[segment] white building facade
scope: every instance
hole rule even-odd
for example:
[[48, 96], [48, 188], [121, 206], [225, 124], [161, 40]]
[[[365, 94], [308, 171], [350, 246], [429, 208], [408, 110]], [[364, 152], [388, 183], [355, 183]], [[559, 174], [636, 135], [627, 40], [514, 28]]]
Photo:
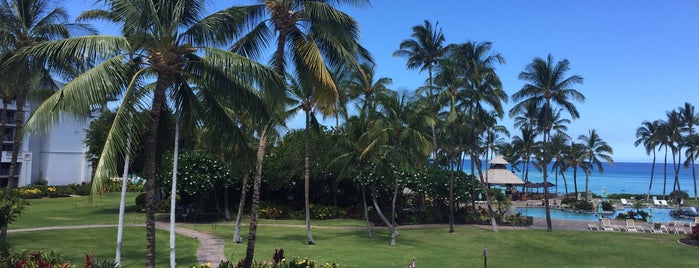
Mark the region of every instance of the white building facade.
[[[63, 117], [57, 125], [51, 127], [49, 132], [25, 135], [18, 157], [15, 174], [18, 178], [18, 186], [20, 187], [41, 182], [50, 185], [62, 185], [88, 183], [91, 179], [91, 168], [86, 158], [87, 149], [83, 141], [90, 123], [86, 120], [77, 120], [73, 118]], [[16, 107], [13, 102], [8, 108], [8, 118], [2, 146], [2, 156], [0, 160], [0, 181], [2, 186], [6, 186], [9, 173], [12, 146], [14, 142], [14, 134], [16, 130], [15, 119]], [[28, 119], [33, 106], [25, 105], [24, 109], [25, 119]]]

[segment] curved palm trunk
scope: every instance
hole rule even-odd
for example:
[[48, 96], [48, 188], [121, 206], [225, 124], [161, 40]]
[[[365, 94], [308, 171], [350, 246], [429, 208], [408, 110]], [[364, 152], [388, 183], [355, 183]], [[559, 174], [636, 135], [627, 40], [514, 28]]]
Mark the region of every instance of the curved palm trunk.
[[497, 222], [495, 218], [495, 213], [492, 207], [492, 205], [490, 201], [490, 197], [488, 191], [489, 187], [487, 175], [487, 173], [484, 179], [482, 170], [480, 160], [477, 166], [478, 166], [478, 170], [480, 179], [485, 191], [484, 192], [485, 197], [488, 211], [491, 223], [491, 225], [493, 232], [498, 232], [497, 226]]
[[474, 199], [476, 198], [475, 191], [475, 185], [476, 181], [475, 172], [475, 160], [472, 153], [471, 155], [470, 153], [471, 159], [471, 170], [470, 174], [472, 179], [470, 190], [471, 194], [472, 217], [475, 219], [477, 216], [477, 212], [475, 204], [476, 200]]
[[366, 201], [365, 186], [362, 184], [361, 186], [363, 206], [363, 212], [365, 220], [367, 231], [367, 237], [370, 238], [372, 237], [371, 230], [371, 225], [369, 221], [368, 214], [368, 209]]
[[251, 205], [250, 221], [250, 225], [248, 237], [248, 242], [243, 267], [248, 268], [252, 268], [256, 238], [256, 233], [258, 221], [258, 217], [260, 197], [262, 162], [263, 162], [266, 148], [267, 130], [270, 126], [266, 125], [260, 133], [258, 149], [256, 159], [256, 165], [253, 183], [253, 189]]
[[173, 160], [172, 181], [171, 189], [170, 212], [170, 231], [169, 235], [170, 251], [170, 268], [176, 268], [176, 252], [175, 229], [176, 204], [177, 188], [177, 172], [179, 152], [179, 128], [180, 118], [178, 114], [176, 118], [175, 131], [175, 139]]
[[646, 196], [646, 200], [649, 200], [650, 198], [652, 187], [653, 182], [654, 174], [656, 159], [656, 154], [654, 149], [653, 152], [653, 157], [651, 173], [649, 186], [647, 195]]
[[18, 155], [22, 145], [23, 139], [23, 135], [22, 135], [24, 123], [24, 110], [25, 98], [24, 94], [17, 94], [16, 99], [16, 103], [15, 124], [16, 124], [14, 136], [14, 142], [12, 148], [11, 159], [10, 168], [9, 166], [8, 184], [6, 190], [8, 191], [14, 189], [18, 187], [18, 176], [15, 175], [17, 166]]
[[155, 161], [157, 145], [156, 142], [158, 126], [160, 121], [161, 112], [165, 99], [165, 91], [169, 83], [169, 78], [161, 76], [157, 80], [150, 113], [150, 121], [149, 128], [144, 139], [144, 175], [146, 179], [146, 244], [146, 267], [151, 268], [155, 267], [156, 248], [155, 233], [155, 194], [156, 178]]
[[[454, 228], [454, 203], [453, 199], [454, 193], [454, 164], [453, 160], [455, 154], [450, 153], [449, 160], [450, 165], [449, 166], [450, 173], [449, 184], [449, 225], [450, 227], [449, 232], [452, 233], [455, 231]], [[454, 144], [453, 139], [450, 139], [450, 152], [455, 152], [453, 142]]]
[[124, 161], [125, 161], [123, 170], [121, 190], [118, 221], [117, 240], [116, 250], [115, 257], [115, 262], [120, 268], [121, 264], [121, 254], [123, 233], [126, 196], [127, 188], [127, 178], [129, 170], [130, 156], [130, 137], [127, 143], [127, 150]]
[[675, 174], [673, 185], [673, 191], [677, 190], [681, 190], [681, 187], [679, 181], [679, 174], [681, 163], [681, 149], [678, 147], [677, 153], [678, 157], [677, 161], [675, 161], [675, 155], [673, 151], [673, 163]]
[[559, 171], [564, 182], [565, 194], [567, 195], [569, 194], [568, 189], [567, 181], [565, 176], [565, 172], [561, 171]]
[[244, 172], [240, 199], [238, 207], [238, 211], [236, 219], [234, 236], [233, 241], [235, 243], [240, 243], [242, 242], [242, 238], [240, 234], [241, 226], [241, 222], [243, 214], [245, 203], [249, 174], [248, 172]]
[[305, 120], [305, 147], [304, 164], [305, 168], [304, 173], [304, 186], [305, 208], [305, 213], [307, 233], [307, 244], [314, 245], [315, 243], [312, 236], [310, 217], [310, 211], [309, 188], [310, 167], [309, 162], [309, 148], [310, 150], [309, 141], [309, 133], [310, 117], [308, 109], [304, 109], [306, 117]]
[[388, 228], [391, 234], [391, 238], [390, 245], [395, 247], [396, 243], [396, 238], [398, 234], [394, 225], [387, 218], [380, 208], [380, 206], [379, 206], [376, 198], [375, 191], [372, 191], [372, 201], [379, 217], [382, 219]]

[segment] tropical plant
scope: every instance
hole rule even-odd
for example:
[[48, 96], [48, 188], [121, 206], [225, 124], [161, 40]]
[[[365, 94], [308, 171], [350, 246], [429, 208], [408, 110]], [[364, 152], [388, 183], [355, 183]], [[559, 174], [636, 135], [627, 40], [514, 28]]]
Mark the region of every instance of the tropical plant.
[[396, 237], [398, 234], [395, 228], [396, 220], [396, 204], [401, 183], [400, 176], [400, 168], [411, 168], [425, 162], [428, 155], [432, 150], [431, 145], [424, 135], [406, 123], [411, 115], [410, 110], [412, 104], [406, 94], [393, 93], [379, 98], [380, 108], [377, 119], [371, 122], [366, 133], [360, 137], [361, 148], [364, 148], [363, 155], [372, 154], [378, 154], [383, 156], [387, 163], [393, 170], [393, 189], [391, 205], [391, 220], [389, 221], [384, 217], [383, 219], [391, 232], [391, 240], [390, 245], [396, 245]]
[[[24, 110], [27, 103], [27, 98], [33, 96], [45, 96], [59, 87], [57, 82], [52, 79], [51, 74], [62, 74], [64, 78], [74, 73], [70, 71], [78, 67], [75, 57], [67, 57], [53, 65], [45, 65], [35, 56], [23, 52], [51, 41], [63, 39], [75, 34], [92, 33], [92, 29], [82, 24], [69, 23], [67, 12], [63, 7], [49, 0], [2, 0], [0, 4], [0, 48], [0, 58], [2, 62], [0, 66], [0, 80], [4, 81], [0, 89], [0, 95], [3, 103], [0, 130], [3, 134], [7, 123], [8, 104], [14, 101], [16, 108], [14, 119], [15, 130], [6, 192], [16, 188], [19, 183], [16, 176], [17, 159], [24, 137], [23, 127], [25, 122]], [[0, 134], [0, 144], [4, 137]]]
[[[96, 170], [92, 188], [97, 192], [107, 174], [117, 174], [117, 159], [124, 155], [130, 125], [148, 125], [142, 142], [144, 148], [144, 176], [147, 180], [146, 187], [147, 198], [146, 215], [147, 236], [146, 267], [155, 266], [155, 199], [157, 138], [161, 130], [162, 112], [167, 110], [169, 103], [175, 103], [187, 115], [187, 108], [206, 110], [207, 120], [200, 121], [207, 124], [225, 117], [226, 110], [218, 100], [225, 99], [227, 104], [236, 103], [236, 108], [260, 115], [265, 113], [265, 107], [252, 85], [258, 85], [262, 88], [280, 88], [281, 80], [273, 71], [237, 54], [214, 48], [232, 40], [237, 34], [245, 14], [233, 9], [226, 9], [202, 18], [206, 1], [144, 1], [114, 0], [106, 2], [104, 10], [90, 10], [83, 13], [78, 19], [105, 19], [121, 26], [124, 37], [100, 36], [77, 37], [35, 45], [33, 49], [25, 50], [27, 54], [47, 58], [50, 63], [59, 62], [68, 58], [86, 58], [95, 59], [101, 63], [71, 81], [36, 109], [27, 124], [37, 129], [49, 127], [58, 120], [58, 112], [63, 111], [73, 115], [85, 115], [93, 106], [107, 103], [109, 96], [121, 95], [122, 100]], [[193, 117], [184, 116], [186, 122], [193, 122]], [[173, 102], [166, 101], [167, 96], [173, 96]], [[131, 135], [140, 138], [139, 132]], [[150, 113], [137, 113], [146, 110]], [[152, 85], [146, 81], [155, 81]]]
[[17, 219], [22, 213], [24, 209], [26, 203], [24, 199], [11, 193], [7, 193], [3, 194], [0, 194], [0, 241], [6, 241], [7, 227]]
[[601, 161], [603, 160], [613, 165], [613, 160], [611, 156], [613, 154], [613, 150], [598, 134], [596, 129], [590, 129], [588, 135], [580, 135], [578, 139], [584, 147], [586, 152], [587, 164], [590, 169], [585, 173], [586, 175], [585, 192], [589, 194], [589, 176], [592, 170], [596, 167], [600, 174], [604, 172], [604, 169]]
[[[438, 22], [433, 25], [429, 20], [425, 20], [423, 25], [415, 25], [412, 29], [411, 39], [404, 40], [399, 44], [399, 49], [394, 52], [393, 56], [408, 57], [406, 65], [408, 69], [419, 69], [419, 73], [427, 69], [429, 75], [428, 80], [427, 97], [431, 97], [434, 93], [433, 69], [447, 52], [447, 50], [444, 44], [445, 38]], [[433, 157], [436, 158], [437, 150], [436, 124], [437, 122], [436, 118], [439, 108], [434, 100], [428, 100], [432, 102], [429, 108], [431, 110], [429, 123], [431, 130], [434, 153]]]
[[650, 177], [648, 193], [646, 195], [646, 200], [649, 200], [650, 198], [655, 170], [656, 156], [656, 149], [660, 144], [660, 139], [659, 135], [660, 127], [661, 122], [657, 120], [652, 122], [646, 121], [642, 122], [641, 126], [637, 128], [636, 133], [636, 141], [633, 143], [636, 147], [643, 144], [647, 154], [653, 153], [653, 159], [651, 167], [651, 173]]
[[688, 147], [685, 153], [687, 159], [684, 164], [685, 169], [691, 165], [694, 185], [694, 194], [695, 200], [699, 199], [697, 191], [696, 169], [694, 160], [697, 158], [696, 153], [696, 148], [691, 148], [697, 146], [695, 142], [694, 136], [695, 134], [694, 127], [699, 124], [699, 114], [695, 111], [695, 107], [689, 103], [685, 103], [684, 106], [680, 107], [678, 111], [683, 127], [681, 128], [682, 132], [687, 134], [683, 138], [685, 147]]
[[[547, 167], [551, 160], [550, 155], [546, 153], [547, 147], [554, 124], [555, 106], [559, 106], [569, 114], [574, 119], [579, 118], [579, 113], [575, 106], [571, 101], [585, 101], [585, 96], [572, 87], [583, 82], [582, 76], [576, 75], [566, 77], [566, 72], [570, 71], [569, 60], [563, 60], [554, 63], [553, 57], [550, 53], [546, 59], [536, 58], [526, 66], [524, 71], [519, 74], [519, 79], [528, 82], [522, 88], [511, 97], [515, 102], [519, 101], [510, 111], [510, 115], [514, 115], [522, 112], [529, 106], [536, 105], [538, 112], [538, 119], [537, 130], [542, 133], [542, 149], [543, 161], [542, 166]], [[549, 205], [545, 207], [546, 212], [547, 230], [552, 231]], [[546, 185], [548, 181], [548, 173], [545, 167], [543, 170], [543, 181]], [[548, 203], [548, 189], [544, 187], [545, 202]]]

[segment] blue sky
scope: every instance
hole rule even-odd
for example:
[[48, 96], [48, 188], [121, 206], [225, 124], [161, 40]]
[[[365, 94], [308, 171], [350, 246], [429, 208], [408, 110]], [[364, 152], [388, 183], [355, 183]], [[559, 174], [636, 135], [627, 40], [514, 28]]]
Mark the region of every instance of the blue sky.
[[[508, 95], [512, 95], [525, 84], [516, 77], [534, 57], [545, 57], [550, 53], [557, 59], [569, 59], [572, 74], [584, 76], [584, 84], [575, 87], [588, 98], [584, 103], [577, 104], [581, 117], [569, 125], [569, 134], [574, 137], [585, 134], [592, 128], [597, 129], [602, 138], [613, 147], [615, 162], [650, 162], [652, 158], [646, 155], [644, 149], [633, 147], [636, 128], [645, 120], [665, 119], [665, 113], [688, 102], [699, 106], [699, 2], [687, 0], [671, 1], [626, 0], [620, 1], [555, 1], [551, 0], [521, 1], [431, 1], [409, 0], [397, 1], [375, 1], [371, 2], [371, 7], [361, 8], [340, 7], [356, 18], [361, 28], [361, 42], [375, 57], [378, 75], [392, 78], [394, 82], [392, 88], [398, 90], [413, 90], [424, 83], [428, 74], [405, 69], [406, 58], [391, 57], [401, 41], [410, 37], [412, 27], [425, 21], [439, 22], [448, 43], [460, 43], [468, 41], [493, 41], [493, 49], [506, 58], [506, 64], [498, 67], [497, 72]], [[66, 5], [73, 16], [90, 7], [93, 1], [67, 0]], [[248, 4], [253, 1], [216, 1], [213, 8], [228, 5]], [[511, 119], [505, 117], [502, 122], [515, 134]], [[302, 120], [295, 120], [290, 127], [302, 127]], [[513, 103], [508, 103], [504, 107], [509, 110]]]

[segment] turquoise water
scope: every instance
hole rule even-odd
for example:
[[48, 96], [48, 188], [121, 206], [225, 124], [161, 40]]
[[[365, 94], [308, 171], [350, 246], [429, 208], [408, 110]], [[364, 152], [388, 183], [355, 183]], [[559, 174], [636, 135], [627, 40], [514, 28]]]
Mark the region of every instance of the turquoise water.
[[[619, 162], [612, 165], [603, 162], [604, 173], [600, 174], [596, 167], [589, 176], [589, 190], [594, 193], [601, 194], [603, 186], [607, 193], [624, 193], [643, 194], [648, 193], [649, 188], [652, 165], [651, 163], [639, 163]], [[665, 186], [665, 194], [669, 194], [673, 190], [674, 174], [673, 166], [671, 162], [667, 164], [667, 181], [664, 183], [664, 167], [662, 162], [655, 164], [655, 172], [651, 192], [652, 195], [659, 196], [663, 194], [663, 189]], [[689, 193], [690, 196], [694, 196], [694, 181], [691, 167], [685, 169], [682, 165], [679, 174], [679, 180], [681, 189]], [[561, 194], [566, 194], [566, 189], [563, 177], [559, 175], [557, 179], [550, 171], [548, 181], [557, 185], [557, 187], [551, 187], [549, 191], [555, 191]], [[539, 172], [532, 165], [529, 172], [529, 181], [534, 182], [543, 182], [543, 173]], [[585, 192], [585, 174], [582, 170], [578, 170], [576, 179], [579, 192]], [[573, 171], [569, 170], [565, 173], [565, 177], [567, 184], [567, 192], [574, 192]], [[515, 174], [524, 180], [524, 177], [521, 171], [515, 171]], [[469, 167], [466, 172], [470, 172], [470, 164], [466, 161], [464, 166]], [[696, 165], [698, 174], [699, 172], [699, 165]], [[543, 188], [538, 190], [542, 192]], [[536, 192], [536, 188], [532, 191]]]
[[[551, 209], [550, 211], [552, 219], [575, 220], [598, 220], [596, 213], [585, 213], [569, 212], [555, 209]], [[685, 221], [693, 222], [693, 219], [674, 218], [668, 213], [673, 209], [665, 208], [652, 208], [653, 218], [653, 222]], [[537, 218], [545, 218], [545, 209], [543, 208], [520, 207], [515, 210], [525, 216], [531, 216]], [[625, 213], [630, 210], [636, 210], [634, 209], [628, 208], [623, 210], [617, 210], [613, 215], [605, 214], [605, 217], [614, 219], [620, 213]], [[644, 211], [648, 212], [648, 209], [641, 209]]]

